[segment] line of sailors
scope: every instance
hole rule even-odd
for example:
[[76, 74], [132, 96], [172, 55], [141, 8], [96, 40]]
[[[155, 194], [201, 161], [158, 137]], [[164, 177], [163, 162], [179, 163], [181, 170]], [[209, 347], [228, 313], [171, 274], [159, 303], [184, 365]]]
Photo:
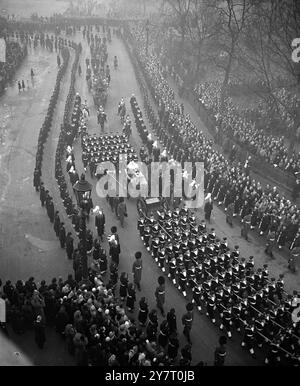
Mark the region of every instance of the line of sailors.
[[242, 346], [247, 348], [251, 354], [255, 357], [255, 346], [262, 347], [266, 337], [270, 344], [270, 352], [276, 347], [276, 357], [268, 354], [267, 360], [273, 363], [273, 359], [277, 363], [277, 358], [292, 364], [299, 363], [299, 325], [292, 324], [291, 313], [294, 308], [292, 304], [298, 295], [296, 291], [293, 296], [285, 294], [283, 276], [269, 280], [268, 266], [264, 265], [263, 269], [254, 270], [254, 259], [252, 255], [247, 262], [244, 258], [240, 258], [239, 247], [235, 246], [233, 252], [228, 248], [226, 238], [219, 240], [216, 236], [214, 229], [207, 231], [204, 219], [197, 227], [195, 215], [185, 208], [177, 208], [173, 211], [158, 211], [156, 219], [152, 213], [148, 219], [141, 213], [138, 222], [138, 229], [146, 247], [162, 270], [178, 288], [184, 296], [188, 296], [188, 291], [192, 292], [193, 302], [200, 311], [204, 308], [208, 317], [216, 324], [219, 315], [221, 329], [225, 329], [230, 339], [234, 327], [239, 332], [244, 325], [244, 336], [242, 342]]
[[133, 148], [129, 142], [125, 134], [119, 135], [100, 136], [84, 134], [82, 137], [82, 159], [85, 169], [89, 166], [92, 178], [96, 174], [97, 164], [100, 163], [109, 161], [116, 166], [118, 164], [120, 156], [126, 154], [128, 162], [138, 160], [137, 156]]
[[[38, 190], [42, 207], [46, 207], [47, 214], [53, 226], [55, 232], [60, 242], [61, 247], [66, 249], [67, 254], [70, 259], [72, 258], [74, 249], [73, 239], [71, 232], [66, 233], [65, 225], [61, 218], [49, 190], [45, 186], [42, 180], [42, 167], [44, 146], [47, 140], [47, 137], [50, 130], [55, 107], [59, 96], [59, 83], [63, 76], [66, 70], [70, 55], [68, 50], [62, 51], [63, 64], [59, 69], [55, 88], [52, 97], [51, 97], [47, 114], [39, 135], [38, 143], [38, 147], [36, 159], [36, 167], [34, 173], [34, 185], [37, 192]], [[59, 185], [61, 195], [67, 214], [71, 216], [74, 208], [72, 201], [68, 193], [67, 187], [62, 173], [60, 157], [65, 145], [65, 134], [62, 129], [59, 137], [56, 154], [55, 163], [55, 176]], [[75, 102], [75, 106], [80, 102], [76, 97]], [[79, 46], [73, 45], [73, 47], [77, 50]], [[70, 98], [66, 100], [72, 100]], [[79, 245], [79, 249], [82, 242]]]
[[65, 178], [63, 169], [66, 163], [62, 164], [62, 160], [66, 158], [67, 168], [72, 185], [78, 180], [78, 175], [76, 175], [75, 162], [75, 158], [72, 149], [74, 139], [78, 137], [78, 133], [81, 123], [82, 114], [81, 107], [81, 97], [77, 92], [76, 95], [74, 85], [77, 72], [77, 67], [81, 50], [81, 45], [72, 44], [72, 46], [75, 50], [75, 57], [71, 71], [71, 79], [69, 91], [66, 101], [63, 119], [63, 123], [61, 126], [55, 157], [55, 177], [59, 187], [61, 199], [66, 210], [67, 215], [71, 218], [76, 210], [70, 193]]
[[287, 244], [292, 251], [292, 248], [300, 246], [300, 235], [299, 230], [300, 212], [290, 201], [279, 196], [276, 187], [271, 188], [268, 184], [263, 190], [259, 182], [251, 181], [248, 176], [239, 176], [237, 169], [233, 168], [228, 172], [219, 167], [211, 165], [210, 171], [205, 174], [205, 189], [212, 194], [213, 199], [220, 205], [224, 205], [225, 210], [230, 217], [239, 217], [243, 219], [250, 214], [250, 229], [257, 229], [261, 236], [270, 232], [274, 232], [276, 243], [281, 250]]

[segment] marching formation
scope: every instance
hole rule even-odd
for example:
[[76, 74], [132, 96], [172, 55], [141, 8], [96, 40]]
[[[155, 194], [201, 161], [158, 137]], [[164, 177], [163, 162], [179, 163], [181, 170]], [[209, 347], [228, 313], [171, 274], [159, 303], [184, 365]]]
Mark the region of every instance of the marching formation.
[[[274, 260], [274, 250], [286, 247], [290, 250], [289, 269], [296, 273], [296, 261], [300, 252], [300, 209], [278, 192], [276, 187], [265, 186], [250, 177], [251, 156], [244, 166], [227, 159], [213, 148], [213, 144], [192, 121], [183, 104], [178, 103], [159, 58], [148, 46], [138, 23], [127, 22], [115, 31], [106, 25], [96, 25], [90, 21], [82, 29], [81, 22], [50, 20], [44, 24], [56, 34], [35, 32], [34, 25], [11, 35], [27, 46], [39, 44], [57, 55], [58, 72], [55, 86], [44, 122], [39, 133], [33, 184], [60, 244], [74, 271], [66, 280], [55, 278], [49, 284], [43, 279], [39, 285], [33, 277], [25, 282], [19, 280], [14, 286], [8, 279], [3, 287], [0, 279], [0, 296], [6, 302], [8, 321], [17, 335], [33, 328], [37, 348], [44, 349], [47, 339], [47, 327], [54, 328], [65, 341], [69, 353], [79, 366], [190, 366], [193, 362], [202, 367], [205, 363], [192, 356], [192, 348], [199, 344], [193, 338], [196, 317], [200, 316], [217, 326], [219, 345], [211, 356], [214, 366], [224, 366], [227, 353], [227, 341], [237, 341], [255, 359], [264, 358], [265, 365], [300, 366], [300, 325], [295, 319], [295, 310], [298, 304], [299, 292], [286, 293], [283, 274], [270, 278], [268, 264], [256, 268], [255, 256], [242, 257], [238, 244], [230, 250], [226, 237], [219, 238], [211, 224], [211, 215], [215, 204], [224, 207], [227, 224], [234, 226], [233, 217], [241, 220], [241, 236], [250, 242], [249, 231], [256, 229], [260, 236], [267, 236], [265, 252]], [[193, 163], [191, 188], [197, 190], [195, 162], [204, 162], [205, 219], [199, 221], [196, 210], [188, 209], [187, 196], [161, 201], [158, 210], [145, 210], [138, 205], [137, 230], [146, 249], [134, 248], [125, 256], [122, 239], [130, 243], [131, 231], [125, 220], [133, 201], [119, 195], [120, 162], [126, 154], [126, 187], [132, 181], [147, 182], [138, 167], [138, 160], [151, 166], [152, 162], [163, 162], [182, 165], [183, 180], [189, 177], [184, 169], [185, 162]], [[257, 146], [251, 144], [253, 152], [262, 152], [265, 147], [274, 154], [260, 154], [284, 168], [291, 167], [295, 173], [299, 164], [296, 158], [279, 162], [279, 157], [287, 157], [282, 139], [268, 138], [246, 121], [241, 122], [227, 103], [230, 115], [220, 116], [217, 96], [208, 85], [197, 88], [197, 97], [212, 114], [218, 115], [217, 121], [220, 131], [230, 131], [244, 143], [255, 139]], [[112, 84], [110, 78], [122, 68], [115, 53], [111, 54], [112, 32], [121, 38], [134, 67], [144, 104], [143, 109], [133, 93], [129, 99], [129, 109], [120, 91], [115, 113], [120, 119], [122, 133], [110, 126], [110, 133], [105, 133], [108, 120], [106, 111], [107, 91]], [[70, 65], [71, 49], [74, 60], [70, 69], [71, 79], [59, 130], [53, 170], [45, 164], [44, 154], [52, 139], [53, 121], [60, 95], [62, 81]], [[76, 93], [82, 72], [79, 61], [83, 48], [89, 53], [85, 59], [87, 84], [96, 108], [89, 108], [87, 100]], [[177, 288], [185, 309], [178, 318], [178, 306], [165, 307], [170, 284]], [[107, 173], [115, 182], [117, 187], [101, 197], [98, 189]], [[67, 36], [78, 32], [83, 44], [60, 37], [61, 27]], [[90, 118], [94, 113], [101, 133], [91, 135]], [[151, 300], [146, 289], [149, 280], [143, 272], [147, 264], [147, 273], [156, 273], [151, 282]], [[139, 149], [134, 148], [136, 141], [132, 139], [135, 128], [143, 146]], [[112, 75], [108, 61], [108, 57], [113, 57]], [[184, 334], [184, 344], [180, 344], [180, 333]], [[85, 174], [89, 174], [92, 184], [87, 183]], [[109, 170], [108, 164], [115, 166], [115, 173]], [[92, 196], [92, 190], [96, 185], [97, 196]], [[120, 220], [119, 232], [114, 219]], [[130, 270], [122, 268], [125, 260]], [[157, 276], [157, 267], [150, 260], [154, 261], [161, 271]], [[6, 324], [0, 324], [7, 334]]]
[[[297, 290], [292, 297], [284, 292], [284, 285], [283, 274], [277, 278], [269, 278], [268, 266], [264, 265], [263, 269], [254, 269], [254, 257], [250, 256], [248, 260], [241, 256], [238, 245], [232, 251], [228, 248], [226, 237], [221, 240], [217, 237], [213, 228], [207, 229], [204, 219], [198, 226], [193, 212], [184, 207], [179, 209], [158, 212], [157, 220], [152, 213], [148, 219], [142, 212], [138, 224], [138, 229], [145, 246], [161, 269], [177, 287], [182, 293], [184, 297], [191, 297], [192, 301], [200, 312], [204, 310], [214, 325], [219, 323], [219, 328], [226, 331], [228, 338], [232, 338], [232, 331], [243, 332], [244, 336], [241, 343], [254, 357], [255, 350], [267, 343], [269, 348], [269, 352], [265, 360], [267, 364], [273, 365], [281, 363], [299, 363], [299, 325], [293, 322], [291, 315], [298, 297]], [[189, 334], [185, 331], [188, 341], [190, 342]]]

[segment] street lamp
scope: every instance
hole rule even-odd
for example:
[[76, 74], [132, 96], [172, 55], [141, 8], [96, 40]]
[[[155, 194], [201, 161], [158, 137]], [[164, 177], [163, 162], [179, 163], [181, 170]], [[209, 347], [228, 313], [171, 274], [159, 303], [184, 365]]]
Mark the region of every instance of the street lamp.
[[88, 282], [88, 270], [87, 251], [86, 228], [86, 218], [88, 215], [89, 210], [88, 207], [91, 195], [92, 186], [89, 182], [85, 180], [85, 176], [86, 175], [82, 174], [80, 179], [74, 184], [73, 188], [77, 203], [77, 204], [81, 211], [81, 215], [82, 247], [81, 255], [82, 267], [82, 271], [83, 281]]

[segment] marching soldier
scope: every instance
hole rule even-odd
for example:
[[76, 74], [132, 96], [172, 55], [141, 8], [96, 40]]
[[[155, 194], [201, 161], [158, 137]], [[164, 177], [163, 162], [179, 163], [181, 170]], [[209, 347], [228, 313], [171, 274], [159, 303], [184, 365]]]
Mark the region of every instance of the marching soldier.
[[193, 322], [193, 305], [192, 303], [188, 303], [186, 306], [186, 311], [187, 311], [182, 317], [182, 323], [184, 327], [183, 332], [189, 343], [191, 344], [190, 334]]
[[202, 309], [201, 305], [202, 289], [202, 285], [200, 284], [196, 284], [193, 289], [193, 296], [192, 303], [196, 304], [198, 311], [201, 311]]
[[164, 310], [165, 296], [165, 279], [163, 276], [159, 276], [158, 281], [159, 286], [156, 288], [155, 293], [157, 307], [161, 312], [163, 317], [165, 314]]
[[263, 334], [265, 323], [263, 314], [259, 314], [258, 318], [255, 321], [255, 336], [258, 347], [261, 348], [263, 344], [264, 341]]
[[254, 257], [252, 256], [250, 256], [249, 259], [246, 264], [246, 276], [249, 276], [254, 270]]
[[139, 310], [138, 319], [141, 326], [143, 327], [147, 324], [146, 323], [148, 316], [148, 305], [146, 301], [145, 297], [142, 297], [139, 303]]
[[248, 234], [250, 230], [251, 224], [251, 218], [252, 214], [251, 212], [245, 216], [242, 220], [243, 226], [242, 231], [242, 235], [248, 242]]
[[163, 245], [160, 249], [159, 248], [157, 259], [158, 257], [158, 264], [160, 268], [161, 268], [164, 273], [165, 271], [165, 265], [164, 267], [166, 257], [165, 254], [165, 249]]
[[178, 289], [181, 291], [182, 291], [183, 296], [186, 296], [187, 292], [186, 294], [187, 275], [187, 272], [185, 268], [183, 266], [183, 268], [178, 270], [179, 275], [178, 280], [179, 278], [179, 285]]
[[279, 365], [281, 361], [281, 357], [279, 351], [280, 344], [280, 340], [279, 338], [275, 338], [274, 340], [270, 342], [269, 352], [268, 353], [265, 359], [265, 364], [270, 366], [274, 366]]
[[172, 258], [169, 263], [169, 271], [168, 276], [172, 281], [175, 286], [176, 282], [176, 261], [175, 257], [172, 257]]
[[211, 320], [214, 325], [216, 321], [215, 317], [216, 303], [216, 297], [213, 291], [211, 291], [209, 295], [208, 295], [206, 307], [207, 311], [206, 314]]
[[150, 251], [150, 244], [151, 230], [149, 225], [146, 225], [144, 228], [144, 244], [147, 250]]
[[281, 249], [285, 246], [288, 234], [288, 232], [287, 227], [283, 225], [279, 232], [276, 235], [276, 241], [279, 249]]
[[215, 350], [215, 358], [214, 365], [217, 366], [224, 366], [226, 355], [226, 347], [227, 339], [225, 336], [221, 336], [219, 339], [219, 348], [218, 346]]
[[300, 247], [300, 234], [297, 230], [295, 237], [294, 237], [289, 249], [292, 250], [293, 250], [294, 247]]
[[151, 253], [155, 261], [158, 262], [158, 255], [160, 243], [159, 237], [158, 236], [154, 236], [151, 241], [151, 245], [150, 247]]
[[264, 264], [263, 266], [262, 275], [262, 285], [265, 286], [263, 285], [267, 284], [269, 275], [268, 268], [268, 264]]
[[254, 321], [250, 321], [249, 324], [246, 324], [244, 335], [244, 337], [241, 343], [241, 346], [247, 348], [252, 356], [253, 357], [255, 358], [254, 345], [254, 340], [255, 330]]
[[226, 221], [232, 228], [233, 226], [233, 220], [234, 206], [234, 202], [233, 202], [229, 204], [226, 211]]
[[135, 260], [132, 267], [133, 279], [134, 283], [138, 289], [140, 291], [141, 291], [141, 287], [140, 285], [142, 273], [142, 266], [143, 268], [142, 261], [142, 253], [138, 251], [138, 252], [135, 253]]
[[241, 304], [238, 300], [234, 300], [233, 303], [232, 307], [233, 323], [237, 331], [240, 332], [241, 330], [241, 324], [242, 326], [241, 319], [241, 311], [242, 309]]
[[273, 253], [273, 249], [275, 245], [275, 231], [272, 229], [271, 229], [267, 237], [267, 242], [265, 252], [266, 254], [270, 255], [271, 258], [274, 258]]
[[160, 326], [160, 329], [158, 339], [158, 344], [164, 349], [165, 349], [168, 343], [170, 331], [169, 333], [168, 321], [164, 319]]
[[145, 223], [145, 219], [143, 215], [142, 216], [140, 211], [140, 217], [138, 219], [137, 228], [140, 234], [141, 239], [144, 240], [144, 231]]

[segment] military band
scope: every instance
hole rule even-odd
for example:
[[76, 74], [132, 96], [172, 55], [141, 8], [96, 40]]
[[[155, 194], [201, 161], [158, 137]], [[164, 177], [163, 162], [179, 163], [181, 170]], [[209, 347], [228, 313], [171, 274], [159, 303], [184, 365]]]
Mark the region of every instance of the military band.
[[[213, 323], [218, 325], [231, 338], [234, 331], [245, 333], [241, 344], [253, 356], [257, 355], [255, 350], [267, 344], [271, 345], [275, 337], [280, 336], [280, 347], [288, 345], [285, 329], [289, 328], [293, 337], [299, 336], [299, 327], [292, 324], [290, 316], [292, 308], [286, 301], [286, 294], [284, 290], [284, 276], [280, 275], [278, 279], [270, 278], [267, 264], [255, 271], [253, 255], [246, 259], [241, 255], [238, 244], [230, 251], [226, 238], [219, 240], [213, 228], [207, 229], [204, 221], [197, 227], [194, 220], [194, 215], [185, 206], [180, 210], [177, 206], [173, 211], [160, 209], [158, 215], [151, 213], [148, 217], [141, 212], [138, 221], [138, 229], [146, 248], [149, 248], [154, 259], [163, 272], [168, 276], [171, 281], [186, 298], [190, 298], [197, 310], [205, 313]], [[293, 361], [299, 354], [299, 343], [295, 346], [289, 346], [290, 351], [279, 348], [279, 355], [289, 355], [285, 360]], [[188, 328], [184, 331], [188, 339]], [[250, 227], [250, 222], [247, 218], [247, 226]]]

